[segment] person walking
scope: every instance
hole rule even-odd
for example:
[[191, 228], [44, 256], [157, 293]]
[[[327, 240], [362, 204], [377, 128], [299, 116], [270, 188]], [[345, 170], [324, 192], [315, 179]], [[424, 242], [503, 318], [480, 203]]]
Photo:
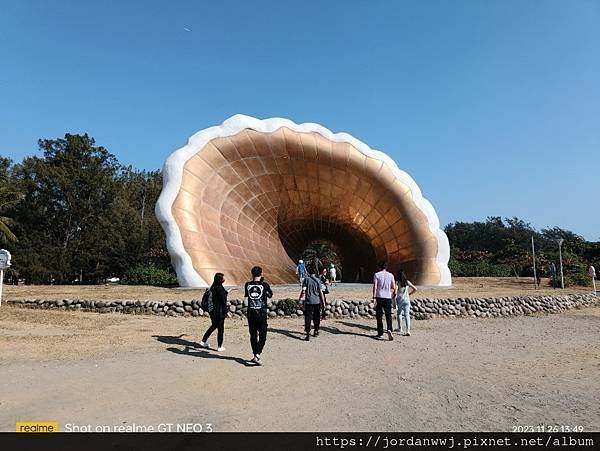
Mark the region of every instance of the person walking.
[[258, 365], [262, 365], [261, 356], [266, 340], [267, 334], [267, 321], [268, 315], [267, 300], [274, 295], [269, 284], [265, 282], [262, 276], [262, 267], [256, 266], [251, 269], [252, 280], [247, 282], [244, 289], [245, 293], [244, 295], [248, 303], [248, 309], [247, 314], [251, 348], [253, 355], [252, 362]]
[[209, 348], [208, 340], [211, 334], [216, 330], [218, 330], [217, 337], [218, 346], [217, 351], [221, 352], [226, 350], [223, 346], [224, 332], [224, 322], [227, 315], [227, 299], [228, 293], [223, 286], [225, 278], [223, 273], [216, 273], [212, 284], [209, 289], [212, 293], [213, 310], [209, 313], [211, 320], [211, 325], [205, 333], [199, 345], [203, 348]]
[[306, 268], [304, 263], [302, 259], [300, 259], [296, 268], [296, 273], [298, 277], [300, 286], [302, 286], [303, 281], [305, 277], [306, 272]]
[[320, 316], [320, 304], [324, 302], [324, 296], [320, 286], [321, 286], [321, 282], [316, 273], [316, 269], [311, 266], [308, 268], [309, 276], [303, 280], [302, 287], [299, 298], [299, 302], [304, 301], [305, 333], [306, 333], [305, 342], [310, 340], [311, 321], [314, 324], [314, 337], [319, 336]]
[[[397, 293], [396, 297], [397, 313], [398, 333], [401, 335], [410, 336], [410, 325], [411, 327], [410, 312], [411, 308], [410, 297], [418, 290], [407, 278], [405, 274], [402, 270], [399, 270], [396, 279], [397, 287], [396, 291]], [[404, 316], [405, 328], [404, 334], [402, 334], [402, 324], [401, 317]]]
[[379, 271], [374, 275], [373, 282], [373, 300], [376, 310], [377, 332], [376, 339], [383, 340], [383, 315], [385, 312], [388, 340], [393, 341], [392, 328], [392, 318], [391, 313], [392, 299], [396, 294], [396, 286], [393, 274], [387, 271], [387, 263], [381, 260], [378, 265]]

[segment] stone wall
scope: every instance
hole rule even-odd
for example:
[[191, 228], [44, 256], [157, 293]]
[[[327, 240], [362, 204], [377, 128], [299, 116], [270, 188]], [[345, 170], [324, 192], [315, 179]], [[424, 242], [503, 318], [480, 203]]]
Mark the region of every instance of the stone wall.
[[[456, 298], [440, 299], [428, 298], [412, 300], [411, 316], [421, 320], [439, 316], [448, 317], [470, 316], [475, 317], [496, 317], [526, 315], [538, 312], [543, 313], [554, 313], [589, 305], [600, 305], [600, 296], [589, 294], [574, 294], [558, 296], [520, 296], [489, 298]], [[135, 314], [151, 314], [163, 316], [206, 316], [200, 307], [200, 299], [177, 301], [157, 301], [123, 300], [113, 301], [68, 299], [60, 300], [51, 300], [35, 299], [33, 300], [8, 300], [11, 305], [32, 308], [91, 311], [102, 313], [117, 312]], [[328, 299], [326, 309], [329, 315], [334, 318], [363, 317], [373, 317], [375, 312], [373, 303], [369, 300]], [[277, 301], [269, 301], [269, 317], [296, 317], [303, 314], [303, 309], [295, 300], [286, 299]], [[246, 315], [248, 301], [235, 299], [228, 302], [229, 316], [241, 318]]]

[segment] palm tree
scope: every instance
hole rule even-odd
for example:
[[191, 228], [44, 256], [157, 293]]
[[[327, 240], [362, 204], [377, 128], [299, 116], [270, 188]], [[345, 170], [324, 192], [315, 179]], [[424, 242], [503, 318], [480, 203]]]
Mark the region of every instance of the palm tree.
[[313, 242], [303, 251], [302, 258], [307, 262], [312, 262], [315, 268], [318, 272], [329, 263], [333, 263], [336, 268], [339, 271], [341, 267], [341, 260], [337, 253], [329, 244], [320, 242]]
[[[10, 190], [6, 187], [0, 187], [0, 214], [9, 207], [19, 202], [22, 196], [21, 194]], [[15, 242], [19, 240], [17, 238], [8, 226], [14, 225], [14, 219], [0, 215], [0, 242], [6, 243], [9, 242]]]

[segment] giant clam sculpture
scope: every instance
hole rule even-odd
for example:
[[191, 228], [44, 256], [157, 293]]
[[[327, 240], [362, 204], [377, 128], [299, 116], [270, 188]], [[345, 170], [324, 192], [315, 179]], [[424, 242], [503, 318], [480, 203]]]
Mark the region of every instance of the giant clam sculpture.
[[342, 270], [344, 281], [354, 281], [358, 273], [365, 280], [373, 273], [377, 260], [387, 260], [389, 269], [403, 268], [415, 284], [449, 286], [452, 278], [448, 269], [449, 245], [432, 205], [423, 197], [417, 184], [384, 153], [374, 150], [346, 133], [334, 133], [315, 123], [297, 124], [281, 117], [263, 120], [236, 114], [219, 126], [207, 128], [193, 135], [185, 146], [176, 151], [167, 159], [163, 171], [163, 189], [156, 206], [156, 214], [166, 233], [167, 245], [181, 287], [204, 287], [209, 285], [215, 272], [224, 272], [227, 285], [240, 284], [249, 277], [249, 269], [255, 265], [261, 265], [271, 283], [289, 283], [295, 281], [294, 261], [310, 242], [322, 240], [329, 242], [340, 252], [344, 262]]

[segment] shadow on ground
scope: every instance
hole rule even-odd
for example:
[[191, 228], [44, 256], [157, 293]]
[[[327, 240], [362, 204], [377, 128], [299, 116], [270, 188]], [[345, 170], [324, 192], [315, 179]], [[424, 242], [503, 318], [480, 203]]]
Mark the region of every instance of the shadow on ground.
[[205, 359], [215, 359], [232, 361], [245, 366], [250, 367], [257, 366], [242, 358], [224, 355], [216, 352], [218, 351], [203, 349], [195, 349], [199, 347], [198, 343], [186, 340], [182, 338], [185, 334], [182, 334], [178, 336], [167, 336], [153, 335], [152, 337], [158, 341], [166, 344], [184, 346], [184, 348], [167, 347], [166, 350], [176, 354], [202, 358]]
[[279, 334], [298, 340], [304, 340], [304, 338], [306, 334], [304, 332], [292, 331], [283, 329], [279, 329], [270, 327], [266, 330], [270, 333], [275, 333]]

